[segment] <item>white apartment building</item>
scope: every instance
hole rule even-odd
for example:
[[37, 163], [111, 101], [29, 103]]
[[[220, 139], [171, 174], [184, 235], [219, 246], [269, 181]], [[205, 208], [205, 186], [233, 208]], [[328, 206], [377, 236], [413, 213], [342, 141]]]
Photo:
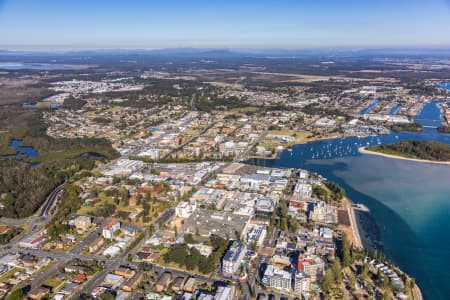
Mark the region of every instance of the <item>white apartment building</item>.
[[310, 292], [311, 290], [311, 278], [307, 275], [303, 273], [297, 273], [294, 278], [294, 293], [298, 295], [299, 295], [305, 292]]
[[298, 198], [300, 200], [307, 200], [311, 198], [312, 194], [312, 186], [311, 184], [300, 181], [296, 184], [296, 185], [294, 189], [294, 196]]
[[114, 239], [114, 235], [116, 231], [120, 230], [121, 226], [120, 222], [116, 221], [112, 221], [109, 223], [103, 228], [102, 233], [103, 237], [106, 239], [110, 239], [110, 240]]
[[245, 244], [235, 240], [226, 253], [222, 261], [222, 272], [224, 275], [228, 275], [230, 276], [235, 275], [239, 268], [247, 250], [247, 248]]
[[196, 202], [194, 201], [186, 202], [188, 201], [182, 201], [177, 205], [175, 209], [175, 213], [177, 217], [186, 218], [190, 217], [193, 212], [195, 211], [196, 207]]
[[290, 292], [292, 287], [292, 277], [290, 272], [283, 270], [272, 265], [268, 265], [263, 277], [262, 282], [269, 287], [283, 291]]

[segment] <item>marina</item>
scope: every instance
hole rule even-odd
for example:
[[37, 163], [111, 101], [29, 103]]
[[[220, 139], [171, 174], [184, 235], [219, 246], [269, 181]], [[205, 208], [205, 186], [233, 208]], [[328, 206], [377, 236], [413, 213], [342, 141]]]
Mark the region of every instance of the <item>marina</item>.
[[374, 108], [378, 105], [378, 100], [375, 100], [372, 102], [366, 107], [360, 111], [360, 115], [367, 114]]
[[302, 168], [317, 173], [342, 186], [346, 191], [347, 197], [354, 202], [357, 207], [354, 211], [364, 246], [374, 247], [381, 250], [398, 265], [416, 279], [426, 299], [450, 299], [450, 289], [447, 284], [447, 270], [442, 264], [450, 254], [450, 243], [441, 240], [449, 241], [450, 221], [446, 212], [450, 211], [450, 204], [446, 196], [450, 193], [448, 182], [450, 171], [447, 165], [442, 165], [395, 159], [373, 155], [361, 154], [357, 148], [392, 143], [404, 140], [431, 140], [450, 144], [450, 134], [439, 133], [436, 128], [441, 124], [441, 113], [439, 106], [443, 101], [427, 102], [414, 121], [426, 126], [422, 132], [401, 132], [378, 136], [360, 137], [351, 137], [317, 141], [292, 147], [292, 151], [283, 151], [276, 160], [253, 160], [248, 163], [272, 167]]

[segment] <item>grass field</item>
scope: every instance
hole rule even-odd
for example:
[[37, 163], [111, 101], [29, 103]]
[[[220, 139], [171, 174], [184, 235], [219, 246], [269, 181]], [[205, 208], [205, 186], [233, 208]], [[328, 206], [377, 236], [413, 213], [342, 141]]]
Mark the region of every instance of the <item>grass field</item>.
[[51, 287], [54, 288], [58, 287], [61, 283], [62, 281], [57, 279], [54, 277], [49, 277], [51, 278], [47, 278], [43, 283], [43, 285], [46, 285]]
[[113, 107], [112, 107], [106, 110], [106, 111], [111, 112], [117, 112], [123, 110], [124, 108], [119, 106], [115, 106]]
[[259, 107], [249, 106], [246, 107], [236, 108], [231, 111], [242, 113], [253, 112], [257, 112], [261, 109]]
[[274, 131], [269, 131], [269, 132], [268, 136], [271, 135], [288, 136], [293, 137], [296, 139], [291, 142], [283, 142], [280, 140], [272, 137], [267, 137], [261, 144], [261, 146], [263, 146], [267, 148], [275, 148], [279, 146], [288, 147], [289, 147], [296, 144], [301, 144], [306, 143], [313, 140], [313, 138], [310, 138], [311, 133], [309, 132], [302, 132], [287, 130], [272, 130]]

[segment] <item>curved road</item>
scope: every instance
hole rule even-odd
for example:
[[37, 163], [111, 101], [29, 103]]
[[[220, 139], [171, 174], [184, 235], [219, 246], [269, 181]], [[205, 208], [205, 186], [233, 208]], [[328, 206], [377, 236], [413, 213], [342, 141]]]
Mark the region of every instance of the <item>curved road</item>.
[[46, 201], [42, 207], [41, 211], [39, 215], [41, 217], [47, 217], [49, 212], [49, 211], [53, 205], [56, 199], [59, 194], [63, 189], [65, 184], [63, 183], [54, 189], [49, 195], [46, 200]]

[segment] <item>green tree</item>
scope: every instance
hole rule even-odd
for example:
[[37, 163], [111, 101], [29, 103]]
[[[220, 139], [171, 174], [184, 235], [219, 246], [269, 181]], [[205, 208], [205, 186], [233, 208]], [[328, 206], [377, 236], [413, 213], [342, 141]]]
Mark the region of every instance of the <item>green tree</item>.
[[10, 300], [22, 300], [25, 296], [25, 294], [23, 290], [22, 289], [19, 289], [12, 291], [9, 295], [7, 299]]
[[145, 202], [150, 202], [151, 200], [151, 193], [150, 192], [146, 192], [145, 195]]
[[348, 275], [349, 285], [352, 292], [355, 288], [356, 280], [355, 276], [353, 272], [350, 272]]
[[340, 262], [338, 258], [333, 262], [331, 269], [336, 283], [340, 283], [342, 280], [342, 270]]
[[350, 246], [349, 242], [345, 233], [342, 236], [340, 253], [340, 257], [342, 261], [342, 265], [345, 267], [346, 267], [350, 266], [351, 262], [351, 257]]
[[114, 300], [116, 298], [115, 295], [110, 292], [107, 291], [105, 292], [100, 295], [100, 299], [103, 300]]
[[129, 191], [125, 188], [124, 187], [121, 191], [121, 201], [123, 205], [126, 205], [128, 203], [129, 195]]
[[361, 268], [361, 277], [365, 280], [366, 280], [370, 277], [368, 276], [369, 274], [369, 269], [366, 263], [364, 263]]
[[148, 216], [150, 212], [150, 207], [149, 202], [145, 201], [143, 203], [143, 210], [142, 212], [143, 216]]
[[288, 229], [288, 222], [286, 216], [282, 216], [281, 219], [281, 224], [280, 226], [283, 231], [287, 231]]
[[189, 244], [194, 244], [198, 242], [193, 238], [192, 234], [188, 233], [184, 234], [184, 241]]
[[324, 276], [322, 280], [321, 287], [324, 292], [327, 293], [330, 291], [334, 284], [335, 280], [333, 273], [331, 269], [330, 269], [326, 271]]
[[143, 198], [142, 194], [138, 193], [136, 199], [137, 197], [137, 201], [136, 204], [138, 205], [142, 205]]

